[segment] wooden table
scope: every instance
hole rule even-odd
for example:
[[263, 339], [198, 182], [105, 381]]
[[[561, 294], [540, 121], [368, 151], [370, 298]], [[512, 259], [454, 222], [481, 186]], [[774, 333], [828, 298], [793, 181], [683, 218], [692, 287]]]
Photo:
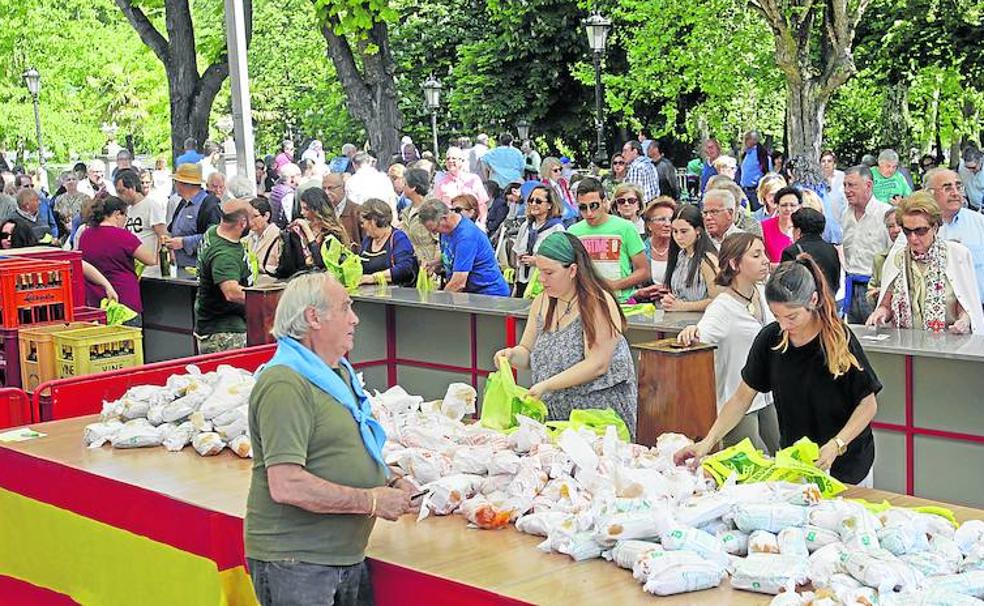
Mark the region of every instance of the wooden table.
[[[534, 547], [541, 539], [509, 529], [486, 531], [468, 529], [460, 515], [438, 518], [432, 517], [420, 523], [409, 517], [395, 523], [378, 521], [367, 551], [376, 576], [397, 570], [414, 575], [418, 583], [452, 582], [460, 587], [484, 590], [479, 602], [495, 604], [636, 604], [649, 603], [655, 598], [644, 593], [628, 572], [600, 559], [576, 563], [564, 555], [539, 553]], [[163, 496], [206, 513], [227, 516], [240, 521], [240, 533], [230, 529], [212, 540], [233, 543], [242, 550], [241, 524], [249, 485], [251, 461], [239, 459], [228, 451], [217, 457], [201, 458], [189, 448], [179, 453], [169, 453], [161, 448], [115, 450], [107, 445], [99, 449], [87, 449], [81, 444], [82, 429], [94, 416], [34, 425], [47, 437], [19, 443], [0, 444], [0, 488], [11, 490], [5, 484], [7, 464], [29, 461], [49, 470], [32, 479], [39, 484], [58, 478], [58, 470], [84, 472], [95, 480], [108, 479], [158, 497]], [[770, 596], [732, 590], [727, 580], [718, 589], [661, 599], [660, 604], [697, 604], [736, 605], [768, 604]], [[847, 495], [907, 506], [934, 503], [923, 499], [864, 489], [851, 489]], [[983, 510], [948, 505], [959, 520], [984, 519]], [[407, 603], [404, 595], [376, 595], [379, 604]], [[180, 525], [185, 522], [178, 519], [168, 522]]]

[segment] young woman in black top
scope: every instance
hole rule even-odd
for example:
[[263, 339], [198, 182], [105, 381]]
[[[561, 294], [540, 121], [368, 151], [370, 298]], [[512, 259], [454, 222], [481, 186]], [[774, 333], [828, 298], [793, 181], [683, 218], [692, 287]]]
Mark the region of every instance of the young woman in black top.
[[691, 459], [693, 465], [712, 450], [743, 417], [757, 393], [772, 391], [780, 427], [780, 444], [783, 449], [805, 436], [821, 446], [818, 466], [845, 483], [871, 487], [874, 445], [870, 424], [877, 411], [876, 395], [882, 388], [857, 339], [839, 318], [835, 302], [821, 270], [809, 255], [803, 254], [795, 261], [782, 264], [767, 283], [765, 291], [767, 301], [777, 321], [763, 328], [751, 347], [738, 389], [720, 411], [718, 418], [703, 440], [676, 453], [675, 460], [679, 465]]

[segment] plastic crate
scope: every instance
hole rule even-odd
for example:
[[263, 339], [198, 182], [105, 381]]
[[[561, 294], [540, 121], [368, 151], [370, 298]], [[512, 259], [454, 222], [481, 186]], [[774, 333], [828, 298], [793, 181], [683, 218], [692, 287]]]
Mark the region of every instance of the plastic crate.
[[101, 324], [106, 324], [106, 314], [105, 310], [93, 307], [83, 306], [77, 306], [74, 310], [74, 321], [79, 322], [95, 322]]
[[0, 328], [0, 385], [7, 387], [12, 387], [19, 388], [21, 385], [21, 378], [19, 362], [18, 333], [18, 329], [14, 328], [12, 329]]
[[4, 328], [17, 328], [22, 326], [60, 321], [70, 321], [74, 320], [73, 295], [73, 288], [71, 280], [71, 263], [64, 261], [38, 261], [13, 258], [0, 259], [0, 325]]
[[20, 329], [18, 339], [19, 347], [20, 380], [22, 389], [27, 392], [31, 392], [41, 383], [58, 378], [56, 364], [54, 336], [62, 332], [99, 326], [97, 322], [71, 322], [25, 328]]
[[143, 365], [142, 329], [123, 326], [98, 326], [56, 333], [54, 337], [56, 366], [58, 378], [75, 377]]
[[78, 305], [85, 302], [85, 279], [83, 274], [82, 257], [81, 251], [75, 250], [65, 250], [48, 246], [36, 246], [4, 250], [3, 254], [7, 257], [44, 261], [54, 260], [71, 262], [71, 266], [74, 302]]

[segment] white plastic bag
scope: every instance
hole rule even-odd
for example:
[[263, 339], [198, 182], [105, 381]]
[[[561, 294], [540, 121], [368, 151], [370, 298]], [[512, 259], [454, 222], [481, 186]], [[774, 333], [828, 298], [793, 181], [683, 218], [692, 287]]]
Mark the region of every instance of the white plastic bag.
[[155, 446], [159, 446], [162, 442], [163, 438], [162, 433], [158, 428], [153, 426], [145, 419], [133, 419], [126, 423], [110, 439], [114, 448], [135, 448]]
[[615, 563], [618, 567], [626, 569], [632, 570], [635, 564], [640, 558], [653, 551], [661, 551], [664, 549], [657, 543], [648, 541], [636, 540], [620, 540], [616, 544], [610, 551], [604, 553], [603, 556]]
[[647, 563], [648, 571], [643, 588], [648, 593], [661, 596], [665, 596], [708, 589], [718, 586], [727, 574], [724, 566], [717, 562], [681, 556], [680, 552], [652, 551], [638, 561]]
[[738, 561], [732, 574], [731, 583], [734, 588], [775, 595], [785, 587], [805, 584], [809, 577], [809, 565], [806, 557], [774, 554], [752, 553], [747, 557]]
[[476, 404], [477, 394], [475, 389], [470, 385], [463, 383], [450, 383], [441, 404], [441, 413], [447, 417], [459, 421], [467, 415], [476, 413]]
[[193, 425], [187, 421], [179, 425], [171, 424], [161, 425], [164, 426], [162, 443], [165, 449], [169, 451], [176, 452], [181, 450], [190, 443], [195, 432]]
[[123, 423], [119, 420], [114, 418], [108, 421], [92, 423], [85, 426], [83, 433], [83, 443], [89, 448], [98, 448], [113, 438], [123, 427]]
[[226, 444], [217, 433], [213, 432], [199, 433], [192, 440], [192, 447], [202, 456], [213, 456], [218, 454], [225, 448]]
[[233, 439], [229, 444], [230, 449], [238, 456], [241, 458], [252, 458], [253, 456], [250, 434], [244, 433]]
[[718, 563], [723, 567], [727, 567], [730, 563], [730, 559], [720, 539], [696, 528], [680, 526], [675, 526], [660, 534], [661, 543], [666, 550], [671, 551], [684, 550], [696, 553], [705, 559]]
[[808, 514], [807, 507], [782, 503], [767, 505], [756, 504], [738, 505], [735, 509], [734, 521], [737, 527], [744, 532], [751, 532], [757, 530], [765, 530], [772, 533], [777, 533], [786, 527], [801, 527], [806, 525]]

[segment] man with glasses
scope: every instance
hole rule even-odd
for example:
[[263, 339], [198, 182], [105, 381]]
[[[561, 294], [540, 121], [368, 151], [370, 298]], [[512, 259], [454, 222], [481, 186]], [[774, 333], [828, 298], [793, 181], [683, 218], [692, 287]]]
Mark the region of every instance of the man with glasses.
[[478, 229], [472, 221], [460, 214], [451, 211], [446, 204], [439, 200], [431, 199], [424, 202], [419, 212], [419, 218], [423, 226], [431, 233], [439, 235], [440, 240], [441, 260], [447, 282], [443, 290], [450, 292], [460, 292], [500, 296], [509, 296], [510, 290], [499, 268], [494, 251], [485, 233]]
[[873, 197], [873, 172], [865, 165], [858, 165], [845, 170], [844, 189], [848, 205], [842, 217], [844, 264], [845, 276], [845, 294], [842, 310], [850, 323], [864, 324], [872, 310], [866, 294], [876, 254], [893, 245], [883, 224], [884, 214], [893, 207]]
[[742, 230], [735, 225], [735, 210], [737, 204], [733, 194], [729, 191], [721, 189], [715, 189], [707, 192], [704, 197], [702, 215], [704, 226], [715, 247], [720, 250], [721, 244], [726, 237], [735, 233], [741, 233]]
[[[972, 209], [976, 211], [981, 210], [984, 199], [984, 171], [981, 170], [982, 152], [971, 144], [964, 151], [958, 169], [959, 177], [962, 182], [968, 205]], [[928, 179], [923, 181], [928, 184]]]
[[644, 155], [642, 145], [638, 140], [630, 140], [623, 145], [622, 156], [628, 164], [628, 168], [624, 182], [637, 185], [643, 192], [643, 205], [647, 204], [660, 195], [660, 187], [658, 175], [652, 162]]
[[[645, 252], [645, 247], [635, 225], [631, 222], [616, 216], [610, 215], [603, 184], [596, 179], [588, 177], [578, 183], [576, 198], [582, 220], [569, 228], [569, 232], [581, 239], [599, 275], [615, 293], [620, 302], [624, 302], [632, 296], [638, 286], [650, 280], [650, 267]], [[639, 141], [629, 141], [640, 147]], [[652, 165], [644, 159], [652, 170]]]
[[963, 207], [965, 188], [956, 172], [943, 168], [935, 168], [927, 173], [924, 180], [926, 190], [932, 194], [941, 210], [942, 222], [939, 233], [939, 237], [946, 240], [959, 242], [970, 250], [979, 291], [984, 300], [984, 216]]
[[349, 200], [346, 195], [345, 180], [345, 173], [328, 173], [323, 177], [322, 186], [329, 200], [333, 206], [336, 216], [348, 234], [354, 250], [359, 253], [364, 235], [361, 220], [361, 205]]

